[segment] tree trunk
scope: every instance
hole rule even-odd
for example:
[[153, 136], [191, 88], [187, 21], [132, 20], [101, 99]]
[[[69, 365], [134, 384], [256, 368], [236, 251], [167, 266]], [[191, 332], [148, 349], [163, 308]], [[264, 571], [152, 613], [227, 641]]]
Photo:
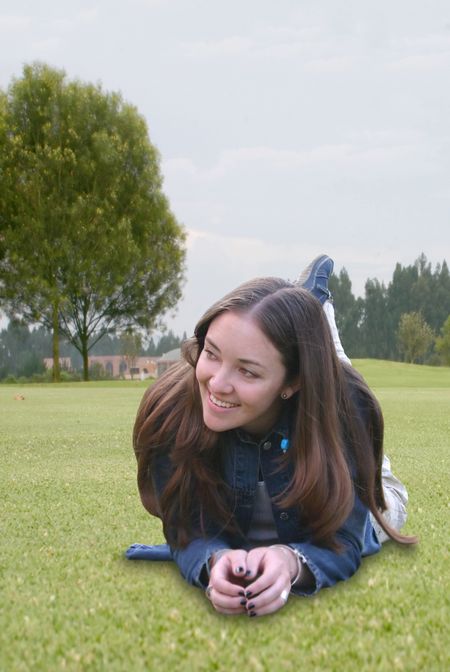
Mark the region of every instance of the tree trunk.
[[83, 370], [83, 380], [88, 382], [89, 378], [89, 374], [88, 351], [88, 343], [85, 334], [80, 336], [82, 348]]
[[60, 370], [59, 347], [59, 333], [58, 310], [58, 301], [56, 298], [53, 303], [52, 323], [53, 323], [52, 345], [53, 355], [53, 382], [60, 382]]

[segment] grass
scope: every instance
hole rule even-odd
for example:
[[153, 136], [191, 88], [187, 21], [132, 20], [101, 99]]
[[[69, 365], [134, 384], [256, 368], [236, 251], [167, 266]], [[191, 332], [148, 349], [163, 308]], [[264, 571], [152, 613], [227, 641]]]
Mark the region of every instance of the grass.
[[[292, 598], [280, 613], [259, 619], [233, 618], [217, 615], [200, 591], [185, 585], [173, 564], [125, 561], [123, 551], [131, 542], [162, 542], [160, 524], [146, 515], [137, 494], [130, 437], [134, 416], [146, 384], [131, 383], [0, 386], [2, 415], [0, 493], [2, 504], [0, 552], [0, 672], [71, 670], [249, 670], [355, 671], [414, 670], [439, 671], [449, 669], [448, 605], [448, 452], [449, 446], [450, 370], [374, 361], [358, 361], [354, 363], [373, 386], [386, 416], [386, 451], [410, 493], [408, 532], [419, 534], [422, 543], [413, 551], [388, 544], [377, 556], [367, 559], [354, 578], [311, 599]], [[25, 395], [24, 401], [13, 400], [17, 391]]]

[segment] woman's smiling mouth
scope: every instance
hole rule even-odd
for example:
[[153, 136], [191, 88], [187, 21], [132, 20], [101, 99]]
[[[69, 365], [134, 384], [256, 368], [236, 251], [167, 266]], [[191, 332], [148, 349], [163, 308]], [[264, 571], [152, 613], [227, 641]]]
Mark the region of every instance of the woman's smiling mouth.
[[213, 405], [218, 407], [221, 408], [229, 409], [237, 407], [241, 405], [239, 404], [232, 403], [218, 399], [210, 392], [209, 393], [209, 399], [212, 403]]

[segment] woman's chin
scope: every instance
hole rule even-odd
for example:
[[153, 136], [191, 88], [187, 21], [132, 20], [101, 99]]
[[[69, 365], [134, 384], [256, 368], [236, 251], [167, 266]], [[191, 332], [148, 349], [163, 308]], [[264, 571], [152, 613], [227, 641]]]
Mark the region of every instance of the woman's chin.
[[230, 430], [235, 428], [239, 426], [239, 422], [236, 420], [234, 423], [232, 418], [228, 417], [216, 417], [207, 411], [203, 413], [203, 421], [206, 427], [212, 431], [217, 432], [222, 432]]

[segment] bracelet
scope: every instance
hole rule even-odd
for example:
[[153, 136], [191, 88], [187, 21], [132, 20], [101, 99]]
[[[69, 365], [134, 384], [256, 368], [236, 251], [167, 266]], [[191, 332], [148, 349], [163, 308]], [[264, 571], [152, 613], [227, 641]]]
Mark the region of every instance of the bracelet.
[[275, 544], [268, 547], [271, 548], [278, 548], [285, 552], [287, 551], [292, 553], [295, 555], [297, 563], [297, 573], [295, 577], [291, 581], [291, 587], [295, 585], [299, 579], [301, 575], [302, 571], [303, 559], [299, 552], [295, 549], [294, 549], [289, 546], [281, 544]]

